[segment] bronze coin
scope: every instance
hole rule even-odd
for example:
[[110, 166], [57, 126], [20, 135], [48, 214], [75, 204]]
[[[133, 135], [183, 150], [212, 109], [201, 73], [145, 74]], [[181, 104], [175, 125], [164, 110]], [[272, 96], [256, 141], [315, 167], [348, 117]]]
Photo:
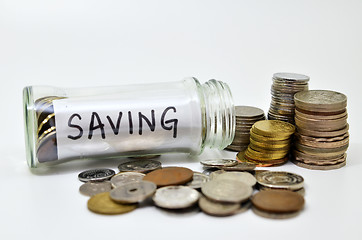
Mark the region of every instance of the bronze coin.
[[294, 164], [300, 167], [302, 167], [307, 169], [316, 170], [331, 170], [338, 169], [345, 166], [346, 164], [346, 160], [343, 162], [337, 164], [327, 165], [321, 165], [307, 164], [299, 161], [293, 160], [291, 160]]
[[300, 211], [304, 205], [304, 198], [299, 194], [291, 191], [279, 190], [270, 190], [266, 191], [261, 191], [254, 195], [252, 199], [253, 206], [262, 211], [273, 213], [288, 213]]
[[302, 127], [297, 126], [297, 132], [298, 132], [303, 135], [307, 136], [320, 137], [334, 137], [343, 135], [347, 133], [349, 129], [349, 125], [347, 123], [346, 127], [340, 130], [330, 131], [321, 131], [313, 130], [305, 128], [300, 128]]
[[159, 187], [174, 185], [181, 185], [186, 183], [192, 180], [193, 178], [193, 171], [187, 168], [181, 167], [165, 167], [167, 168], [159, 169], [155, 170], [147, 174], [146, 175], [143, 179], [145, 181], [149, 181], [154, 183]]

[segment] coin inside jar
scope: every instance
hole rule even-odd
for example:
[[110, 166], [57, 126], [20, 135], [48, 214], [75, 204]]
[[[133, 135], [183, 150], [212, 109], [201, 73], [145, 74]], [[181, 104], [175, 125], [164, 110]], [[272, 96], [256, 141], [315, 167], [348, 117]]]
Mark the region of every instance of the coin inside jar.
[[151, 172], [147, 174], [146, 175], [143, 179], [143, 180], [152, 182], [156, 184], [158, 188], [159, 187], [174, 185], [179, 185], [184, 184], [192, 180], [193, 176], [193, 171], [187, 168], [181, 167], [165, 167], [167, 168], [158, 169]]
[[155, 204], [159, 207], [165, 208], [168, 209], [178, 209], [187, 208], [193, 206], [198, 200], [200, 196], [199, 192], [189, 187], [183, 186], [168, 186], [157, 189], [157, 190], [153, 197], [153, 200]]
[[151, 196], [155, 192], [157, 187], [154, 183], [146, 181], [141, 181], [137, 182], [133, 182], [122, 185], [110, 191], [110, 196], [112, 200], [118, 203], [130, 204], [131, 203], [137, 203], [142, 201]]

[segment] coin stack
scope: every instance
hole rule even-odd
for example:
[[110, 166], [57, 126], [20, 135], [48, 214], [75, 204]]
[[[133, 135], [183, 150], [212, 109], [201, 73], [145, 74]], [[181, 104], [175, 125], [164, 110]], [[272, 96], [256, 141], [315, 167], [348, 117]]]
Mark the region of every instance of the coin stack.
[[235, 106], [235, 118], [236, 122], [235, 129], [235, 135], [232, 143], [227, 147], [225, 149], [233, 151], [241, 151], [246, 149], [249, 144], [250, 134], [250, 130], [253, 124], [258, 121], [265, 119], [264, 111], [258, 108], [250, 106]]
[[346, 153], [349, 143], [349, 138], [347, 118], [347, 98], [344, 94], [332, 91], [324, 90], [311, 90], [297, 93], [295, 97], [296, 110], [295, 121], [297, 129], [294, 142], [295, 148], [293, 152], [294, 157], [293, 162], [299, 166], [311, 169], [326, 170], [339, 168], [346, 165]]
[[308, 90], [308, 82], [310, 78], [306, 75], [291, 73], [275, 73], [273, 76], [273, 83], [271, 88], [271, 92], [272, 96], [270, 108], [268, 114], [268, 119], [273, 120], [280, 120], [288, 122], [294, 124], [294, 112], [295, 108], [294, 99], [294, 94], [298, 92]]
[[288, 155], [290, 148], [291, 141], [291, 137], [295, 130], [295, 126], [289, 123], [277, 120], [264, 120], [255, 123], [250, 131], [250, 143], [246, 151], [238, 153], [237, 157], [240, 161], [244, 161], [254, 163], [258, 166], [266, 167], [271, 166], [275, 166], [283, 164], [288, 161]]

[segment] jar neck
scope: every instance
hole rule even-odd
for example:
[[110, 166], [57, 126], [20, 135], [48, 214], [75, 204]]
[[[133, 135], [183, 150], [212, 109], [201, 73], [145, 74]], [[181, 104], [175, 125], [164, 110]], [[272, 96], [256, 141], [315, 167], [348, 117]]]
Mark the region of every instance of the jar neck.
[[235, 131], [235, 120], [234, 107], [232, 95], [230, 89], [226, 83], [212, 79], [205, 83], [200, 86], [202, 93], [202, 99], [203, 123], [204, 127], [203, 134], [203, 143], [204, 147], [223, 149], [232, 143], [234, 137]]

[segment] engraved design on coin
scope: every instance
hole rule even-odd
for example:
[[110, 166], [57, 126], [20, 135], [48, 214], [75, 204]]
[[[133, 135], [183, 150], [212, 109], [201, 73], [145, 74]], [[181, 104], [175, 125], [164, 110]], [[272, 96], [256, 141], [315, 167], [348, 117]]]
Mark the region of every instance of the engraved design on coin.
[[229, 171], [231, 172], [224, 172], [220, 174], [214, 176], [213, 181], [214, 179], [219, 180], [228, 180], [239, 181], [244, 183], [252, 187], [253, 186], [256, 184], [256, 178], [251, 174], [247, 172], [235, 172]]
[[302, 176], [293, 173], [280, 171], [268, 171], [256, 175], [257, 183], [265, 187], [272, 188], [295, 190], [303, 188], [304, 182], [304, 180]]
[[111, 169], [90, 169], [92, 170], [87, 170], [82, 172], [78, 175], [78, 179], [83, 182], [94, 181], [104, 181], [110, 179], [114, 174], [115, 176], [115, 171]]
[[129, 171], [145, 173], [161, 168], [161, 162], [153, 160], [145, 159], [143, 160], [139, 160], [126, 162], [119, 165], [118, 168], [120, 171], [121, 172], [125, 172]]
[[239, 162], [233, 159], [209, 159], [207, 160], [203, 160], [199, 162], [206, 167], [218, 167], [229, 166], [233, 166], [237, 164]]
[[145, 174], [137, 172], [122, 172], [113, 176], [110, 181], [113, 188], [115, 188], [131, 182], [138, 182], [142, 180], [145, 175]]
[[164, 187], [157, 189], [157, 190], [153, 197], [153, 200], [156, 205], [163, 208], [170, 209], [178, 209], [187, 208], [193, 206], [198, 200], [200, 196], [199, 192], [189, 187], [183, 186], [166, 186], [168, 187]]
[[153, 183], [148, 181], [140, 181], [138, 182], [134, 182], [128, 183], [111, 190], [110, 195], [111, 199], [116, 202], [125, 204], [136, 203], [140, 202], [153, 195], [156, 190], [157, 186]]
[[200, 189], [205, 182], [209, 181], [209, 176], [206, 175], [202, 173], [196, 172], [194, 172], [192, 181], [189, 182], [185, 185], [194, 189]]
[[103, 182], [87, 182], [81, 185], [79, 189], [80, 193], [87, 196], [93, 196], [99, 193], [111, 191], [111, 185], [109, 181], [105, 181]]

